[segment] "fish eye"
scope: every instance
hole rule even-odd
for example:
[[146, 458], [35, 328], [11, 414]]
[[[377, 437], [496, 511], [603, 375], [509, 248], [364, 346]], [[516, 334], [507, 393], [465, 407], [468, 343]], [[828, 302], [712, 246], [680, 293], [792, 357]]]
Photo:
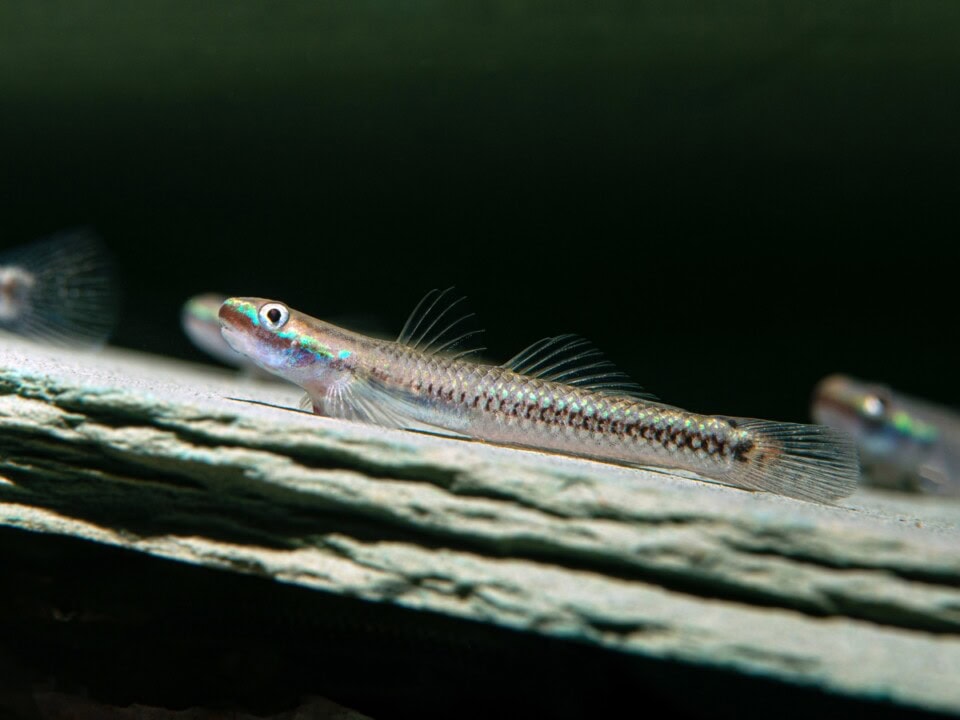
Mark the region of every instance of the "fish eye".
[[286, 306], [280, 303], [268, 303], [260, 308], [258, 315], [262, 324], [269, 329], [274, 330], [278, 330], [284, 326], [289, 318], [289, 311]]
[[863, 399], [862, 408], [864, 414], [868, 419], [875, 420], [881, 420], [886, 416], [889, 404], [887, 399], [880, 394], [876, 393], [867, 394]]

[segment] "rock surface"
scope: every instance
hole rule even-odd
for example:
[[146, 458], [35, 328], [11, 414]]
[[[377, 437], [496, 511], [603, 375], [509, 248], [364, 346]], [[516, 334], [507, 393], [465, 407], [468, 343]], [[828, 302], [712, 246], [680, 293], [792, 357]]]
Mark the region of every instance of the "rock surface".
[[416, 433], [369, 427], [297, 413], [298, 391], [168, 360], [118, 351], [92, 355], [67, 354], [4, 338], [0, 356], [0, 526], [78, 537], [164, 558], [262, 576], [348, 598], [370, 600], [588, 644], [661, 662], [677, 662], [818, 689], [829, 694], [948, 712], [960, 711], [960, 503], [862, 492], [837, 507], [739, 491], [674, 475]]

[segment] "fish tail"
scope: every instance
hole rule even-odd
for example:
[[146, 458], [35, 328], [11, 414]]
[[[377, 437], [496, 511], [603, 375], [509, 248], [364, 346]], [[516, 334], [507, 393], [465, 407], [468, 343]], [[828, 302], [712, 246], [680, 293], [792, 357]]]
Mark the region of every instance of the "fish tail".
[[736, 419], [737, 428], [748, 432], [747, 449], [739, 455], [726, 479], [733, 484], [745, 488], [770, 492], [804, 500], [820, 502], [831, 502], [847, 496], [856, 490], [860, 474], [858, 454], [853, 438], [846, 433], [825, 426], [775, 422], [756, 419]]
[[40, 341], [68, 347], [98, 347], [106, 341], [115, 325], [119, 301], [114, 275], [112, 259], [98, 236], [90, 229], [82, 228], [56, 234], [0, 256], [0, 266], [22, 270], [29, 276], [29, 287], [20, 311], [5, 327], [17, 333]]

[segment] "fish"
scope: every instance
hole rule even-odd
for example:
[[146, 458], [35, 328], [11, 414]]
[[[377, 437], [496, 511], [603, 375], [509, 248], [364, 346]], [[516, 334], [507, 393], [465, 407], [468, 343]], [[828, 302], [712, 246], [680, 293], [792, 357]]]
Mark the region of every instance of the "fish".
[[22, 246], [0, 253], [0, 330], [44, 343], [77, 349], [93, 349], [104, 345], [115, 327], [119, 305], [119, 299], [113, 261], [101, 238], [87, 227], [58, 233]]
[[448, 290], [428, 293], [410, 316], [396, 341], [375, 339], [319, 320], [275, 300], [251, 297], [231, 297], [218, 310], [222, 333], [229, 345], [265, 369], [305, 389], [312, 411], [326, 416], [396, 428], [435, 429], [477, 440], [627, 465], [673, 469], [746, 490], [765, 491], [803, 500], [828, 503], [849, 495], [856, 489], [860, 471], [852, 437], [829, 427], [694, 413], [661, 403], [619, 371], [588, 341], [576, 335], [551, 336], [537, 341], [500, 366], [474, 361], [478, 330], [462, 330], [472, 313], [461, 314], [461, 299], [452, 300]]
[[942, 406], [897, 392], [882, 384], [863, 381], [836, 373], [821, 380], [814, 390], [811, 411], [814, 421], [848, 432], [856, 440], [861, 456], [865, 483], [889, 489], [948, 496], [960, 496], [960, 414]]

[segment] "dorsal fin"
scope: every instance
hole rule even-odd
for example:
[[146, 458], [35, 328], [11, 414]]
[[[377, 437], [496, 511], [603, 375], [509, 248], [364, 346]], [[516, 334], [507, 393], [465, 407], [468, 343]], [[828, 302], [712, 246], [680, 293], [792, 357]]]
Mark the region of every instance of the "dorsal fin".
[[626, 374], [616, 369], [613, 363], [605, 359], [600, 350], [587, 340], [571, 333], [557, 336], [544, 338], [530, 345], [501, 366], [506, 369], [529, 377], [547, 381], [557, 382], [608, 395], [622, 395], [647, 400], [657, 400], [656, 396], [643, 390], [641, 386], [630, 380]]
[[483, 347], [472, 347], [461, 350], [457, 347], [466, 340], [482, 333], [482, 329], [465, 330], [464, 322], [475, 317], [474, 313], [462, 313], [463, 307], [457, 308], [465, 300], [465, 296], [455, 297], [450, 295], [453, 287], [440, 291], [434, 288], [422, 298], [409, 317], [397, 339], [398, 343], [427, 354], [449, 353], [455, 351], [453, 357], [459, 358], [487, 349]]

